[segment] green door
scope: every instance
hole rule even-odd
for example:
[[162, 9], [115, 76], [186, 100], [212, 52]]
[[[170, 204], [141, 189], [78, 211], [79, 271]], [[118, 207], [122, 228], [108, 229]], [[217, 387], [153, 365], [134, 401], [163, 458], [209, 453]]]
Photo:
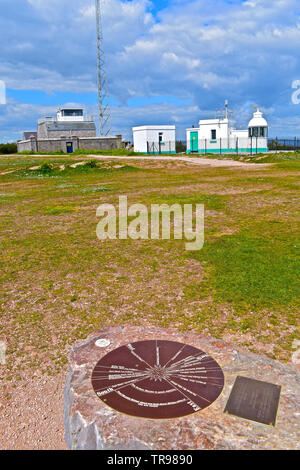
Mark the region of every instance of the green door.
[[198, 132], [191, 132], [190, 135], [190, 146], [191, 152], [198, 152]]

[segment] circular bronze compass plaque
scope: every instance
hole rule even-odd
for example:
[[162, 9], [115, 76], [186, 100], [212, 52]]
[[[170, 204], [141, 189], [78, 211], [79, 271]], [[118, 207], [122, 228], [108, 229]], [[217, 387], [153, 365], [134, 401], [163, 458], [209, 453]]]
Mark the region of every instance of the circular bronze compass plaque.
[[192, 346], [175, 342], [160, 340], [152, 340], [132, 343], [118, 348], [105, 355], [96, 365], [92, 374], [92, 384], [95, 392], [100, 399], [112, 408], [118, 411], [132, 416], [155, 419], [161, 419], [174, 418], [188, 415], [205, 408], [215, 401], [222, 391], [224, 384], [224, 376], [222, 370], [216, 361], [204, 352]]

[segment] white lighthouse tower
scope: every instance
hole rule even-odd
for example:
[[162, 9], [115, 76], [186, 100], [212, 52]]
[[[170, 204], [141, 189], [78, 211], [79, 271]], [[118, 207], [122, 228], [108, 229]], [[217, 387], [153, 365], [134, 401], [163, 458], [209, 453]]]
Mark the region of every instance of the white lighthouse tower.
[[250, 138], [253, 137], [261, 137], [263, 138], [268, 137], [268, 124], [262, 113], [258, 108], [257, 111], [253, 114], [253, 118], [250, 121], [248, 125], [249, 134], [248, 134]]
[[225, 110], [222, 116], [218, 118], [205, 120], [199, 120], [199, 128], [190, 128], [186, 130], [187, 140], [187, 153], [203, 153], [220, 154], [243, 153], [259, 153], [268, 151], [268, 124], [266, 120], [258, 109], [254, 112], [253, 116], [248, 125], [248, 129], [242, 130], [233, 128], [231, 125], [228, 112], [228, 102], [226, 101], [225, 106]]

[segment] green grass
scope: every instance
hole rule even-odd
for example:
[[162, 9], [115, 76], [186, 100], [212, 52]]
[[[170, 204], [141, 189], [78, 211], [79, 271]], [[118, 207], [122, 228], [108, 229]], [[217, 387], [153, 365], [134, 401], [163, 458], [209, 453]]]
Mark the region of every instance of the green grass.
[[209, 154], [205, 156], [198, 154], [192, 156], [202, 157], [210, 159], [230, 159], [236, 161], [240, 161], [250, 163], [281, 163], [288, 164], [292, 163], [300, 165], [300, 151], [292, 152], [280, 152], [274, 153], [262, 154], [262, 153], [250, 155], [245, 155], [241, 154], [237, 155], [233, 154], [223, 155], [215, 154]]
[[45, 215], [58, 215], [73, 212], [74, 208], [73, 207], [63, 206], [53, 206], [55, 207], [46, 208], [44, 212]]
[[156, 194], [151, 195], [151, 201], [154, 203], [173, 205], [174, 204], [204, 204], [207, 209], [221, 210], [224, 208], [225, 204], [224, 198], [220, 196], [212, 194], [208, 195], [199, 193], [192, 195], [183, 194], [179, 194], [163, 195], [159, 196]]
[[295, 239], [286, 240], [285, 235], [279, 238], [267, 236], [262, 233], [254, 232], [245, 229], [236, 235], [224, 236], [213, 242], [208, 241], [202, 250], [191, 256], [201, 262], [205, 261], [209, 270], [209, 277], [205, 283], [212, 288], [215, 302], [228, 302], [236, 308], [243, 307], [252, 309], [269, 308], [281, 309], [288, 305], [296, 307], [300, 300], [300, 283], [299, 240]]
[[51, 155], [55, 156], [58, 155], [62, 155], [67, 156], [71, 158], [78, 155], [96, 155], [119, 156], [134, 156], [145, 155], [142, 153], [134, 152], [133, 150], [119, 149], [102, 150], [96, 149], [91, 149], [87, 150], [81, 149], [77, 149], [71, 154], [62, 151], [64, 150], [59, 150], [51, 152], [43, 152], [23, 151], [18, 153], [18, 155], [26, 155], [24, 156], [33, 155]]
[[[4, 379], [14, 383], [14, 377], [38, 369], [42, 372], [55, 373], [65, 365], [69, 350], [73, 342], [107, 325], [133, 324], [170, 326], [182, 330], [191, 330], [230, 340], [281, 361], [289, 361], [293, 352], [292, 342], [299, 337], [299, 231], [297, 215], [299, 191], [298, 161], [285, 160], [262, 168], [215, 168], [170, 161], [135, 161], [133, 166], [124, 160], [91, 161], [87, 158], [51, 157], [0, 157], [0, 172], [14, 171], [0, 176], [0, 339], [9, 338], [7, 370]], [[203, 203], [206, 211], [204, 248], [198, 252], [186, 252], [184, 241], [164, 240], [143, 241], [123, 240], [99, 241], [96, 236], [96, 208], [103, 203], [118, 204], [119, 195], [128, 195], [128, 203], [157, 204], [190, 204]], [[86, 162], [72, 169], [73, 163]], [[33, 349], [24, 350], [27, 345]]]
[[15, 176], [20, 178], [37, 177], [59, 177], [61, 178], [69, 176], [81, 175], [84, 173], [95, 173], [99, 174], [101, 172], [107, 173], [110, 172], [118, 172], [116, 173], [127, 171], [138, 171], [138, 169], [130, 165], [124, 165], [119, 168], [114, 168], [112, 165], [108, 166], [104, 164], [98, 164], [94, 159], [83, 164], [73, 167], [69, 164], [65, 164], [63, 169], [58, 166], [54, 166], [45, 161], [40, 167], [41, 168], [33, 169], [27, 168], [18, 170]]

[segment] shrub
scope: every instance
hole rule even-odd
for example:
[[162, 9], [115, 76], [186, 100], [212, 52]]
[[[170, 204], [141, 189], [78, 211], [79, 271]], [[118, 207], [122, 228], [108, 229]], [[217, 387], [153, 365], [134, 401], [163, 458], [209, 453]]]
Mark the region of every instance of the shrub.
[[0, 144], [0, 154], [12, 154], [17, 153], [17, 144], [15, 143], [7, 143], [5, 144]]
[[83, 167], [88, 168], [97, 168], [98, 165], [97, 164], [96, 160], [92, 160], [90, 161], [89, 161], [83, 165]]
[[39, 169], [39, 173], [47, 174], [52, 172], [52, 166], [48, 163], [43, 163]]

